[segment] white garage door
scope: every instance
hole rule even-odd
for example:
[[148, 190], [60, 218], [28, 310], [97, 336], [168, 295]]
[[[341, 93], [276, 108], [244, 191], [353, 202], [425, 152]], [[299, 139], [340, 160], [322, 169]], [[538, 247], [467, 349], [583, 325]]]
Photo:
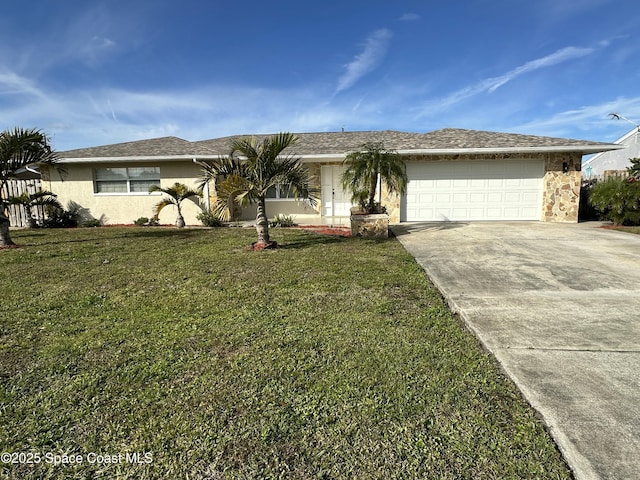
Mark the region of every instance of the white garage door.
[[542, 160], [507, 159], [490, 161], [407, 162], [407, 172], [409, 180], [407, 187], [407, 193], [403, 200], [401, 220], [406, 221], [518, 220], [539, 220], [541, 212], [542, 178], [544, 173]]

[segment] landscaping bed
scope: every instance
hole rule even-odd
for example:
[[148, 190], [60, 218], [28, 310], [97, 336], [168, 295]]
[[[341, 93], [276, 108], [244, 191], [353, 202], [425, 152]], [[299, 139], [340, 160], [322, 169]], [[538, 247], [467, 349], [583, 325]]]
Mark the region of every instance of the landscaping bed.
[[351, 236], [351, 231], [350, 227], [334, 226], [329, 226], [319, 225], [315, 226], [311, 225], [306, 225], [302, 226], [291, 227], [296, 228], [312, 232], [319, 234], [328, 235], [335, 235], [340, 236], [347, 237]]

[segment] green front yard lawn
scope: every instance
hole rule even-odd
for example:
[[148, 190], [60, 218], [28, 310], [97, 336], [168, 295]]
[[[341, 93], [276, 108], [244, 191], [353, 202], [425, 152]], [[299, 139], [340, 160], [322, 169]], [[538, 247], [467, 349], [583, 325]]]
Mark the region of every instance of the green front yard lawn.
[[[23, 248], [0, 251], [1, 306], [0, 311], [0, 452], [14, 452], [0, 463], [0, 478], [21, 479], [119, 478], [151, 479], [288, 478], [296, 479], [571, 478], [570, 473], [540, 421], [487, 353], [449, 310], [422, 270], [396, 240], [377, 242], [318, 235], [300, 230], [274, 229], [271, 235], [283, 249], [251, 253], [244, 248], [254, 240], [254, 229], [99, 228], [93, 229], [15, 231], [12, 238]], [[82, 463], [53, 465], [65, 459]]]

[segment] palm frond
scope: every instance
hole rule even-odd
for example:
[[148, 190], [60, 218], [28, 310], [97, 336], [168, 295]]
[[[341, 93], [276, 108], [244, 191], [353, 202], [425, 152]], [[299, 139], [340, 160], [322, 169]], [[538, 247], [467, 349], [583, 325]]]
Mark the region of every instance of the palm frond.
[[169, 187], [164, 188], [156, 185], [152, 185], [149, 189], [149, 193], [157, 192], [161, 192], [169, 196], [175, 200], [180, 201], [195, 196], [199, 197], [202, 195], [199, 191], [192, 189], [186, 185], [178, 182]]
[[215, 214], [228, 221], [233, 219], [236, 207], [244, 207], [251, 203], [252, 198], [250, 197], [251, 189], [246, 179], [237, 175], [231, 175], [219, 183], [216, 188], [217, 200], [212, 209]]
[[53, 164], [57, 159], [57, 155], [50, 147], [49, 140], [44, 133], [37, 129], [26, 129], [17, 127], [12, 130], [7, 130], [0, 133], [0, 178], [4, 179], [13, 178], [18, 170], [27, 166], [40, 163], [49, 164]]
[[10, 204], [17, 205], [22, 205], [26, 207], [43, 206], [47, 206], [59, 208], [63, 208], [61, 204], [57, 199], [57, 197], [53, 192], [41, 190], [31, 194], [24, 192], [18, 196], [14, 196], [7, 199]]
[[171, 205], [176, 206], [178, 205], [177, 201], [172, 197], [168, 197], [163, 199], [153, 206], [153, 214], [155, 219], [157, 220], [161, 211], [166, 207]]
[[407, 182], [406, 166], [400, 155], [392, 150], [386, 150], [382, 143], [367, 143], [362, 145], [362, 150], [350, 153], [343, 162], [347, 167], [341, 180], [343, 188], [352, 192], [352, 200], [358, 200], [366, 209], [374, 210], [376, 192], [379, 178], [385, 183], [389, 192], [405, 194]]

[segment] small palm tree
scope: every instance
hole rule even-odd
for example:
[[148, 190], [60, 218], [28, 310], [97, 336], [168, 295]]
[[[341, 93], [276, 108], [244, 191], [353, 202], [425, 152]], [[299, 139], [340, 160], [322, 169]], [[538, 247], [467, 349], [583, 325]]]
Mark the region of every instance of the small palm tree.
[[381, 210], [380, 204], [375, 201], [378, 183], [379, 179], [385, 182], [390, 193], [405, 194], [407, 181], [406, 166], [400, 156], [396, 152], [385, 149], [382, 143], [367, 143], [362, 145], [362, 150], [348, 154], [344, 162], [347, 167], [342, 178], [343, 189], [352, 191], [352, 201], [357, 202], [366, 213], [374, 213]]
[[[12, 130], [7, 130], [0, 133], [0, 192], [2, 192], [9, 180], [15, 179], [20, 169], [34, 164], [54, 164], [57, 158], [56, 153], [51, 149], [48, 138], [40, 130], [19, 128], [17, 127]], [[9, 228], [10, 221], [6, 213], [6, 209], [8, 205], [8, 199], [0, 199], [0, 247], [15, 245], [10, 236]]]
[[297, 142], [297, 136], [287, 132], [282, 132], [259, 141], [254, 138], [238, 138], [233, 141], [229, 155], [204, 164], [200, 185], [201, 191], [207, 183], [221, 179], [216, 190], [225, 193], [219, 197], [213, 211], [228, 220], [237, 205], [244, 206], [253, 204], [257, 206], [256, 222], [257, 238], [256, 246], [260, 248], [272, 246], [276, 243], [270, 241], [268, 220], [266, 210], [267, 191], [280, 185], [286, 186], [297, 200], [306, 202], [312, 206], [317, 203], [317, 189], [311, 186], [312, 178], [307, 168], [293, 155], [282, 156], [283, 151]]
[[166, 188], [162, 188], [156, 185], [152, 185], [149, 189], [149, 193], [160, 191], [168, 196], [164, 198], [154, 206], [154, 218], [157, 220], [160, 213], [164, 207], [171, 205], [176, 206], [178, 213], [176, 224], [177, 228], [182, 228], [186, 225], [182, 213], [182, 201], [192, 197], [200, 197], [201, 193], [192, 189], [186, 185], [176, 182], [170, 187]]
[[36, 225], [36, 221], [32, 214], [32, 209], [37, 206], [52, 207], [62, 209], [63, 207], [57, 199], [57, 196], [53, 193], [49, 191], [41, 191], [43, 190], [30, 194], [24, 191], [21, 195], [8, 198], [8, 203], [14, 205], [20, 205], [24, 206], [26, 213], [29, 228], [34, 228]]
[[596, 184], [591, 188], [589, 201], [595, 208], [601, 212], [603, 217], [611, 220], [616, 225], [636, 225], [640, 223], [640, 182], [634, 177], [627, 177], [610, 177], [603, 181]]
[[629, 158], [631, 164], [632, 165], [627, 168], [627, 171], [628, 175], [632, 177], [640, 177], [640, 158]]

